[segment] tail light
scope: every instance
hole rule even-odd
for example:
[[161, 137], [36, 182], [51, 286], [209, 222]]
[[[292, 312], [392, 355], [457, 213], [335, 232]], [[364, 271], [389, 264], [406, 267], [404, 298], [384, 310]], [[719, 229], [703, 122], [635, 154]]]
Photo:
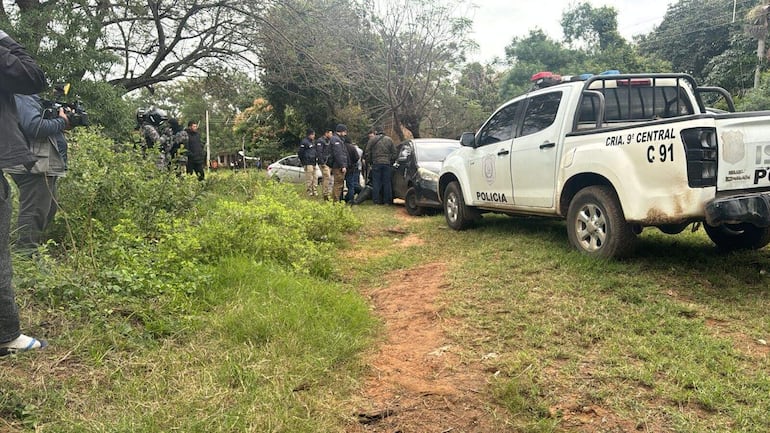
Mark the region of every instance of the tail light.
[[692, 128], [682, 130], [681, 135], [684, 145], [686, 154], [688, 183], [691, 188], [716, 186], [717, 177], [718, 142], [715, 128]]

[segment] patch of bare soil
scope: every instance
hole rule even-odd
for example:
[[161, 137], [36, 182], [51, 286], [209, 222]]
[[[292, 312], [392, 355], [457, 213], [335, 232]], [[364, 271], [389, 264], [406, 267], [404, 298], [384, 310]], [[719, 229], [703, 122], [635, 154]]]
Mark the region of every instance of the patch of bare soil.
[[[731, 340], [735, 349], [746, 356], [759, 360], [763, 359], [770, 356], [770, 343], [766, 340], [752, 337], [735, 329], [731, 326], [730, 322], [714, 318], [706, 317], [705, 322], [706, 326], [715, 336]], [[669, 290], [665, 294], [684, 303], [690, 304], [690, 300], [681, 296], [673, 290]]]
[[[485, 394], [487, 372], [483, 371], [482, 363], [467, 363], [460, 360], [459, 351], [446, 336], [443, 328], [449, 325], [442, 315], [442, 307], [436, 300], [445, 288], [444, 277], [446, 269], [443, 263], [431, 263], [419, 267], [393, 273], [386, 277], [387, 286], [364, 291], [384, 323], [387, 335], [384, 342], [370, 358], [371, 375], [366, 379], [360, 395], [356, 400], [355, 416], [357, 421], [348, 425], [347, 432], [480, 432], [501, 431], [488, 407], [488, 398]], [[410, 235], [403, 242], [418, 243], [420, 239]]]
[[721, 320], [708, 318], [705, 322], [708, 328], [717, 336], [730, 339], [733, 343], [735, 349], [747, 356], [760, 360], [766, 358], [770, 353], [770, 348], [767, 341], [753, 338], [743, 333], [731, 329], [729, 323]]

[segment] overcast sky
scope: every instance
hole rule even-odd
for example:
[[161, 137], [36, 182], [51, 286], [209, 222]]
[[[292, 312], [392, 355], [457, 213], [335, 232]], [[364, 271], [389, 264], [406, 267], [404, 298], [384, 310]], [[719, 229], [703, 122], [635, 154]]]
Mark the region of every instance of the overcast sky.
[[[555, 40], [562, 40], [562, 35], [560, 22], [563, 12], [579, 1], [570, 0], [474, 0], [476, 8], [469, 11], [473, 19], [473, 32], [471, 36], [480, 46], [479, 52], [471, 55], [470, 60], [474, 61], [489, 62], [495, 57], [504, 58], [504, 50], [514, 37], [527, 35], [531, 29], [539, 28]], [[629, 41], [634, 35], [647, 33], [661, 22], [669, 4], [677, 0], [589, 0], [593, 7], [612, 6], [618, 11], [618, 30]]]

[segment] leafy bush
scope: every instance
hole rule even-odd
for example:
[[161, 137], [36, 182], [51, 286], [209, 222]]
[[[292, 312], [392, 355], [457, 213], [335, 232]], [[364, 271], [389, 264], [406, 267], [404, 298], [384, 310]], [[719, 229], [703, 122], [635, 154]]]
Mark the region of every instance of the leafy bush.
[[70, 249], [92, 248], [95, 244], [112, 239], [112, 229], [123, 221], [132, 221], [150, 238], [158, 237], [159, 225], [188, 210], [199, 197], [203, 188], [193, 177], [187, 176], [178, 177], [156, 167], [153, 155], [142, 157], [141, 153], [129, 147], [118, 148], [113, 142], [93, 130], [74, 130], [70, 140], [69, 162], [70, 168], [67, 175], [59, 184], [60, 203], [61, 211], [52, 229], [52, 240]]
[[46, 251], [33, 260], [17, 260], [16, 284], [22, 291], [26, 288], [49, 308], [64, 312], [67, 317], [87, 319], [106, 347], [124, 346], [188, 329], [194, 312], [208, 308], [207, 289], [221, 260], [230, 257], [246, 257], [256, 262], [275, 264], [289, 271], [324, 277], [330, 275], [332, 266], [326, 251], [342, 239], [342, 234], [359, 226], [345, 206], [307, 201], [292, 187], [267, 181], [262, 173], [218, 173], [199, 183], [194, 176], [179, 176], [155, 166], [156, 155], [144, 156], [130, 148], [120, 148], [94, 130], [76, 130], [71, 141], [70, 170], [59, 186], [61, 210], [57, 217]]
[[260, 191], [253, 193], [253, 198], [245, 202], [239, 202], [229, 199], [218, 199], [205, 214], [200, 216], [200, 226], [181, 226], [176, 229], [186, 231], [188, 235], [175, 238], [185, 242], [196, 237], [199, 243], [197, 251], [193, 248], [179, 246], [172, 239], [163, 239], [163, 247], [170, 254], [174, 251], [193, 251], [195, 259], [208, 263], [215, 263], [222, 257], [241, 256], [252, 257], [259, 261], [279, 263], [299, 272], [328, 277], [331, 270], [331, 264], [325, 251], [341, 240], [341, 234], [357, 228], [358, 224], [348, 209], [341, 205], [321, 204], [301, 198], [296, 189], [290, 186], [271, 182], [257, 182], [252, 185]]
[[767, 110], [770, 106], [770, 73], [763, 73], [761, 77], [760, 86], [758, 89], [751, 89], [742, 97], [736, 98], [736, 110], [741, 112], [750, 111]]

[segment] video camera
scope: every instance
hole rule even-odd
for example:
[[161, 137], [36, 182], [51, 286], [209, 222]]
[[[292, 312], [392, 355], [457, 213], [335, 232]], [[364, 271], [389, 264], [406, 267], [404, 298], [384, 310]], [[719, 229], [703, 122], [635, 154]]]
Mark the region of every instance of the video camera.
[[61, 101], [69, 94], [70, 84], [68, 83], [63, 85], [56, 85], [54, 88], [54, 100], [41, 99], [41, 104], [43, 108], [43, 118], [48, 119], [54, 119], [58, 117], [59, 110], [63, 108], [69, 124], [71, 128], [90, 125], [88, 115], [82, 102], [77, 99], [71, 102]]
[[154, 107], [149, 107], [151, 108], [145, 109], [139, 108], [136, 113], [137, 126], [140, 127], [148, 124], [158, 128], [165, 122], [169, 119], [169, 118], [165, 111]]

